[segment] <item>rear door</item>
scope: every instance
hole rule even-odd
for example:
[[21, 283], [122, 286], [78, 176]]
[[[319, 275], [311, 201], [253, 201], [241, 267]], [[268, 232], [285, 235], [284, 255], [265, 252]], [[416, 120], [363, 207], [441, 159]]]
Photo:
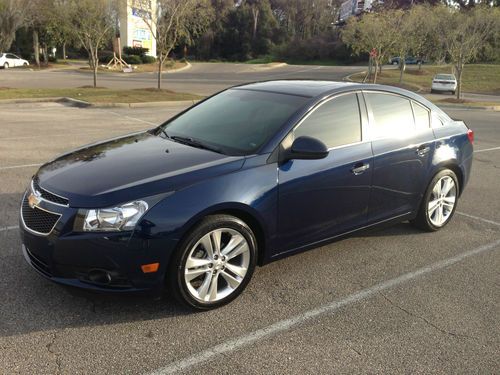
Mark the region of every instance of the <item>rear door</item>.
[[367, 105], [374, 158], [373, 182], [368, 213], [368, 222], [372, 223], [386, 219], [403, 215], [417, 209], [428, 179], [428, 172], [435, 146], [434, 137], [430, 124], [430, 113], [428, 109], [406, 97], [390, 93], [369, 91], [364, 93]]
[[366, 222], [372, 171], [372, 154], [370, 142], [363, 142], [362, 127], [366, 114], [361, 115], [357, 93], [350, 93], [337, 96], [323, 103], [304, 119], [285, 141], [291, 143], [295, 137], [308, 136], [316, 138], [325, 143], [329, 149], [329, 156], [320, 160], [291, 160], [279, 166], [279, 192], [278, 223], [280, 242], [279, 251], [291, 250], [329, 238], [353, 228], [362, 226]]

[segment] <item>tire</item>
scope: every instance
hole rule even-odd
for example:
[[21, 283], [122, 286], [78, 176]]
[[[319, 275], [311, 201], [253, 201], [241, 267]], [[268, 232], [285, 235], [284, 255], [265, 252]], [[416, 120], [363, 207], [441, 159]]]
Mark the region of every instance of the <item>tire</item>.
[[[191, 308], [199, 310], [207, 310], [214, 309], [229, 303], [241, 294], [250, 280], [255, 268], [257, 257], [257, 242], [254, 234], [247, 224], [238, 218], [227, 215], [213, 215], [205, 218], [195, 226], [181, 243], [172, 259], [167, 276], [167, 286], [177, 300]], [[212, 245], [219, 242], [219, 251]], [[232, 251], [227, 247], [232, 246]]]
[[455, 91], [451, 91], [452, 95], [455, 95]]
[[431, 93], [435, 93], [435, 90], [431, 89], [430, 93], [431, 91]]
[[5, 68], [3, 69], [9, 69], [9, 63], [5, 62], [3, 67]]
[[455, 212], [458, 201], [458, 197], [460, 189], [458, 180], [456, 174], [452, 171], [448, 169], [443, 169], [434, 176], [430, 182], [427, 188], [421, 203], [416, 218], [410, 222], [418, 228], [430, 232], [439, 230], [448, 224]]
[[23, 63], [23, 66], [26, 67], [28, 66], [28, 63], [24, 62], [26, 63]]

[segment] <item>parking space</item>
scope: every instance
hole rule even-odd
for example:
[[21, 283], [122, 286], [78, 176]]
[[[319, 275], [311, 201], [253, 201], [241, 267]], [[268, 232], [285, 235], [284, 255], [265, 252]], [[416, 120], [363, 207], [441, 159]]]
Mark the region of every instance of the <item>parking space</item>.
[[475, 148], [476, 152], [471, 181], [458, 206], [458, 213], [447, 227], [436, 233], [422, 233], [405, 222], [384, 230], [366, 233], [258, 268], [245, 293], [228, 306], [207, 313], [193, 313], [168, 298], [154, 300], [146, 296], [118, 296], [98, 295], [67, 289], [49, 282], [34, 273], [23, 261], [17, 227], [19, 201], [27, 183], [39, 164], [69, 149], [98, 140], [149, 128], [178, 112], [182, 107], [131, 109], [80, 109], [53, 104], [40, 106], [2, 106], [0, 134], [0, 334], [0, 373], [10, 374], [145, 373], [245, 374], [364, 373], [496, 373], [499, 367], [500, 325], [498, 318], [500, 311], [500, 148], [500, 113], [485, 111], [447, 111], [455, 118], [463, 118], [476, 132]]

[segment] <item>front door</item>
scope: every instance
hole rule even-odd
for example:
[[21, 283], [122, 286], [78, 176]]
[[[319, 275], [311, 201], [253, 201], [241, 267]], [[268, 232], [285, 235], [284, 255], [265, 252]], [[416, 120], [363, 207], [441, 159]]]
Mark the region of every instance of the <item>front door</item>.
[[278, 222], [279, 242], [277, 253], [291, 251], [329, 238], [365, 224], [369, 200], [372, 170], [372, 152], [370, 142], [362, 142], [362, 125], [357, 94], [349, 93], [332, 98], [317, 107], [305, 118], [289, 137], [310, 136], [318, 139], [325, 143], [330, 151], [326, 158], [318, 160], [290, 160], [279, 166], [278, 176], [279, 180]]

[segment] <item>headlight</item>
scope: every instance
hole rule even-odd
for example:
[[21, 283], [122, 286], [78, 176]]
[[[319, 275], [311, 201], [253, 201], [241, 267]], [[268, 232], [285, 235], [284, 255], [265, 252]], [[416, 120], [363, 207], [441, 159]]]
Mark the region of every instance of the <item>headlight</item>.
[[86, 213], [83, 225], [83, 230], [88, 232], [99, 231], [119, 231], [132, 230], [140, 219], [148, 209], [148, 204], [144, 201], [135, 201], [112, 208], [98, 209], [87, 210]]

